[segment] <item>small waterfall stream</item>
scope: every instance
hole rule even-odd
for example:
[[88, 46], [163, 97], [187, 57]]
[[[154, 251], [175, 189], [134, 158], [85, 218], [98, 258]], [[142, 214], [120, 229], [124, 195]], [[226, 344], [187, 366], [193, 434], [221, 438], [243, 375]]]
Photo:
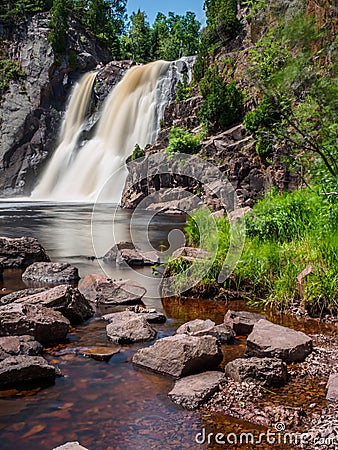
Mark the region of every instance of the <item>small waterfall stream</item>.
[[105, 197], [100, 196], [100, 201], [119, 202], [126, 177], [125, 160], [132, 152], [136, 144], [143, 148], [156, 140], [164, 110], [171, 98], [174, 63], [157, 61], [143, 66], [135, 66], [128, 70], [124, 77], [105, 100], [102, 111], [94, 136], [81, 147], [78, 142], [91, 94], [95, 73], [86, 74], [73, 91], [64, 122], [61, 142], [54, 154], [41, 179], [31, 196], [35, 200], [86, 202], [94, 202], [104, 186]]

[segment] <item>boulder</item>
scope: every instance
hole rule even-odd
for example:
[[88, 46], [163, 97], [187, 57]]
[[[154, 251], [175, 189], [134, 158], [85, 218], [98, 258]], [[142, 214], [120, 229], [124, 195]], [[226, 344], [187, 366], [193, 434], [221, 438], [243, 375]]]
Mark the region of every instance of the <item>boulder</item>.
[[173, 402], [191, 410], [198, 408], [201, 404], [208, 400], [214, 393], [218, 391], [220, 385], [225, 378], [224, 374], [220, 372], [210, 372], [212, 371], [189, 376], [176, 381], [174, 388], [170, 391], [168, 395]]
[[196, 332], [192, 334], [196, 336], [210, 335], [216, 337], [217, 341], [221, 344], [225, 344], [233, 342], [235, 337], [235, 333], [231, 327], [227, 325], [223, 324], [222, 324], [203, 330]]
[[190, 321], [182, 325], [176, 330], [176, 334], [191, 334], [208, 329], [215, 326], [215, 322], [212, 321], [208, 319], [206, 320], [197, 319]]
[[52, 450], [89, 450], [79, 444], [80, 443], [76, 441], [74, 442], [68, 442], [63, 445], [57, 447]]
[[249, 335], [252, 331], [255, 324], [261, 319], [265, 319], [265, 315], [244, 311], [236, 311], [228, 310], [225, 316], [224, 321], [225, 324], [231, 327], [238, 336]]
[[157, 333], [148, 323], [144, 317], [139, 314], [129, 311], [119, 312], [121, 313], [110, 314], [109, 323], [106, 328], [107, 338], [116, 343], [129, 343], [149, 341], [155, 339]]
[[154, 345], [140, 350], [135, 354], [132, 360], [134, 364], [151, 370], [177, 378], [215, 368], [217, 368], [222, 360], [222, 353], [215, 337], [209, 336], [204, 336], [200, 337], [183, 334], [179, 334], [158, 340]]
[[80, 293], [78, 289], [68, 285], [61, 285], [50, 289], [44, 290], [38, 293], [24, 297], [19, 297], [13, 303], [20, 303], [36, 305], [40, 305], [48, 308], [52, 308], [57, 311], [61, 312], [70, 322], [73, 326], [81, 323], [93, 316], [94, 312], [91, 306], [85, 297]]
[[0, 264], [5, 268], [23, 268], [28, 266], [35, 262], [43, 261], [48, 263], [50, 260], [44, 249], [38, 241], [37, 239], [29, 237], [14, 238], [0, 237]]
[[180, 258], [188, 262], [190, 262], [201, 261], [207, 258], [209, 258], [213, 255], [211, 253], [203, 249], [191, 247], [181, 247], [173, 252], [172, 256], [173, 260], [175, 258]]
[[38, 305], [34, 305], [18, 303], [0, 306], [0, 336], [23, 335], [31, 335], [41, 343], [54, 342], [65, 339], [68, 332], [70, 323], [60, 312]]
[[39, 356], [12, 356], [0, 362], [0, 389], [3, 390], [11, 388], [19, 388], [31, 385], [41, 384], [44, 385], [53, 383], [57, 374], [55, 367], [51, 365], [43, 358]]
[[26, 297], [40, 293], [48, 289], [48, 288], [44, 287], [46, 288], [30, 288], [12, 292], [0, 298], [0, 306], [12, 303], [15, 301], [20, 299]]
[[108, 278], [104, 275], [99, 275], [91, 274], [86, 276], [79, 286], [80, 291], [88, 300], [97, 304], [118, 305], [129, 304], [141, 302], [142, 298], [146, 292], [146, 289], [136, 282], [129, 280], [124, 280], [114, 281]]
[[[139, 314], [146, 319], [148, 323], [152, 324], [159, 323], [165, 323], [167, 319], [165, 315], [159, 312], [154, 309], [149, 309], [144, 307], [140, 305], [134, 305], [136, 306], [131, 306], [126, 309], [126, 311], [131, 311], [135, 313]], [[109, 321], [110, 319], [115, 313], [111, 313], [113, 314], [109, 314], [102, 316], [103, 321], [104, 320]]]
[[0, 361], [12, 356], [24, 355], [29, 356], [36, 356], [41, 354], [44, 347], [31, 336], [27, 335], [23, 335], [21, 336], [10, 336], [0, 337]]
[[96, 360], [103, 361], [108, 361], [111, 357], [120, 352], [121, 348], [121, 347], [117, 345], [112, 345], [114, 346], [103, 346], [97, 347], [81, 348], [79, 351], [80, 354], [86, 357], [89, 357]]
[[36, 262], [27, 267], [25, 271], [22, 275], [23, 281], [33, 281], [45, 283], [69, 283], [78, 281], [79, 279], [78, 269], [72, 266], [68, 263], [46, 262]]
[[103, 260], [107, 262], [114, 262], [120, 265], [126, 263], [130, 266], [137, 266], [152, 265], [160, 263], [160, 259], [156, 252], [157, 251], [143, 252], [139, 251], [134, 245], [133, 243], [123, 241], [117, 244], [116, 244], [104, 255]]
[[327, 393], [326, 398], [329, 402], [330, 401], [338, 402], [338, 374], [331, 374], [328, 381], [327, 386]]
[[230, 378], [237, 382], [255, 382], [264, 386], [280, 386], [286, 384], [288, 377], [287, 366], [281, 359], [273, 358], [262, 358], [253, 357], [249, 358], [240, 358], [230, 362], [225, 367], [225, 374]]
[[252, 333], [247, 337], [247, 346], [245, 356], [270, 357], [275, 357], [287, 362], [303, 361], [312, 351], [313, 346], [311, 338], [302, 332], [296, 331], [289, 328], [274, 324], [266, 320], [259, 320], [254, 326]]

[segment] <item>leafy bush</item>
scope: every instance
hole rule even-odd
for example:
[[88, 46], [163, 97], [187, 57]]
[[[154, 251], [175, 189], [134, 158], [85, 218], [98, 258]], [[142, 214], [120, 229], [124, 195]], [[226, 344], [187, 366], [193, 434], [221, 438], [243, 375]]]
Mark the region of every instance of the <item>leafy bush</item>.
[[188, 81], [188, 77], [187, 73], [184, 73], [183, 76], [183, 82], [179, 81], [177, 84], [176, 91], [176, 99], [175, 97], [176, 102], [184, 101], [190, 97], [190, 89]]
[[26, 75], [22, 69], [19, 62], [14, 61], [10, 59], [0, 59], [0, 99], [4, 93], [8, 90], [10, 81], [12, 80], [19, 81], [23, 79]]
[[176, 127], [172, 127], [170, 131], [169, 138], [169, 143], [165, 153], [169, 154], [178, 153], [196, 154], [200, 151], [202, 147], [201, 142], [201, 138], [199, 135], [195, 135], [184, 129]]
[[136, 144], [136, 145], [131, 156], [131, 161], [133, 161], [137, 159], [141, 158], [145, 156], [145, 153], [143, 149], [142, 150], [138, 144]]

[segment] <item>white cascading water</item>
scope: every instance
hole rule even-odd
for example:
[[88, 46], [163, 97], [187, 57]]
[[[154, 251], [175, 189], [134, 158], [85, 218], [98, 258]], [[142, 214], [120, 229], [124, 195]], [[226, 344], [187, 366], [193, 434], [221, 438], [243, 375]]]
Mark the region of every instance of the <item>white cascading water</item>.
[[[88, 109], [85, 99], [75, 99], [80, 95], [84, 97], [84, 93], [75, 88], [66, 115], [62, 141], [51, 160], [40, 182], [32, 194], [32, 198], [39, 200], [82, 202], [94, 202], [104, 187], [105, 196], [100, 195], [100, 201], [119, 202], [127, 174], [125, 163], [126, 158], [131, 154], [136, 144], [143, 148], [156, 140], [164, 110], [169, 101], [171, 78], [168, 73], [172, 63], [161, 61], [157, 61], [143, 66], [133, 66], [107, 98], [93, 138], [78, 149], [77, 141], [86, 112], [81, 110], [78, 115], [83, 117], [71, 126], [73, 114], [71, 110], [77, 101], [77, 108]], [[80, 87], [84, 83], [83, 77]]]

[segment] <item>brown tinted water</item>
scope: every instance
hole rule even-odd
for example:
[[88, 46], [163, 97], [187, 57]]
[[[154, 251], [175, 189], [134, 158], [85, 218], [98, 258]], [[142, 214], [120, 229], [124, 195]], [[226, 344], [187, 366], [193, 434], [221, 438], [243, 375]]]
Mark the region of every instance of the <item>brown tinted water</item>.
[[[4, 395], [0, 400], [0, 450], [49, 450], [68, 441], [78, 441], [90, 450], [207, 449], [232, 448], [250, 449], [289, 448], [272, 444], [217, 445], [214, 440], [200, 444], [195, 439], [197, 434], [206, 430], [206, 434], [251, 432], [256, 435], [264, 429], [230, 417], [205, 411], [190, 412], [180, 408], [169, 401], [167, 394], [173, 385], [173, 380], [134, 368], [131, 362], [132, 354], [143, 345], [125, 346], [107, 362], [100, 362], [80, 356], [77, 350], [82, 347], [108, 345], [105, 334], [105, 323], [96, 317], [87, 323], [72, 330], [65, 344], [47, 351], [46, 358], [61, 369], [63, 377], [57, 379], [55, 385], [41, 390], [19, 393], [15, 396]], [[99, 273], [101, 269], [98, 261], [88, 259], [93, 253], [90, 232], [91, 206], [5, 204], [0, 206], [1, 219], [0, 235], [11, 236], [31, 235], [40, 240], [53, 260], [68, 261], [80, 268], [81, 277], [88, 273]], [[220, 324], [227, 309], [248, 309], [243, 302], [222, 303], [211, 300], [197, 301], [193, 299], [164, 301], [147, 297], [145, 304], [166, 312], [168, 319], [166, 324], [156, 326], [159, 338], [173, 334], [178, 325], [185, 321], [197, 318], [209, 318]], [[184, 226], [178, 219], [167, 219], [163, 217], [155, 220], [148, 233], [155, 246], [164, 244], [170, 229]], [[310, 323], [288, 317], [271, 317], [275, 321], [312, 333], [333, 331], [315, 321]], [[305, 392], [300, 404], [308, 404], [311, 396], [309, 390], [316, 387], [292, 384], [278, 392], [284, 404], [292, 403], [300, 388]], [[25, 287], [21, 280], [21, 271], [6, 271], [1, 287], [13, 290]], [[130, 213], [125, 211], [119, 211], [117, 240], [126, 239]], [[242, 355], [245, 345], [245, 338], [239, 338], [234, 346], [226, 348], [227, 361]], [[111, 215], [108, 207], [102, 207], [101, 216], [103, 230], [108, 230], [111, 225]], [[109, 232], [102, 232], [102, 248], [108, 249], [113, 243]], [[113, 267], [114, 276], [133, 277], [133, 272], [121, 272]], [[325, 392], [319, 388], [316, 401], [325, 402]], [[145, 221], [140, 216], [139, 223], [141, 234]], [[142, 270], [150, 274], [150, 268]], [[109, 312], [109, 308], [99, 313]]]

